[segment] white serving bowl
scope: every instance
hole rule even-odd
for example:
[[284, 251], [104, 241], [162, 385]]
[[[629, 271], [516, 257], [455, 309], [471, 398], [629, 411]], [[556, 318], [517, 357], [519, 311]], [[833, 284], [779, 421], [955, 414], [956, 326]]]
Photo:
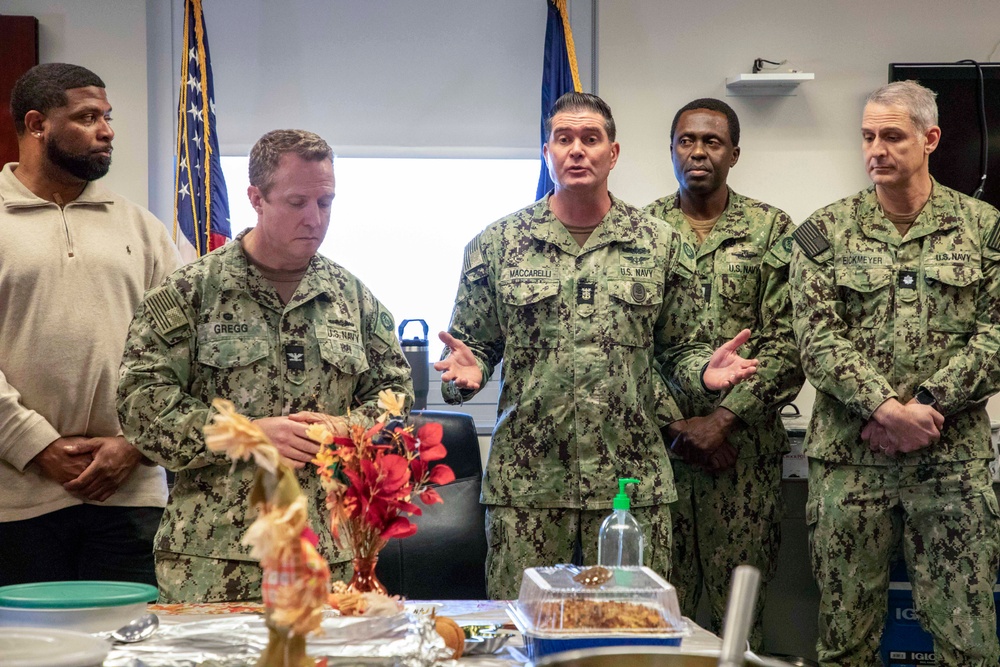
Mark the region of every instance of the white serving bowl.
[[156, 587], [128, 582], [76, 581], [23, 584], [0, 587], [0, 626], [17, 627], [36, 627], [68, 629], [91, 633], [113, 631], [145, 613], [147, 603], [157, 598]]
[[70, 629], [88, 633], [113, 631], [146, 613], [147, 602], [136, 603], [104, 607], [85, 607], [69, 609], [24, 608], [8, 607], [0, 607], [0, 626], [34, 627]]
[[48, 628], [0, 628], [0, 654], [4, 667], [101, 667], [111, 648], [110, 643], [94, 636], [71, 630]]

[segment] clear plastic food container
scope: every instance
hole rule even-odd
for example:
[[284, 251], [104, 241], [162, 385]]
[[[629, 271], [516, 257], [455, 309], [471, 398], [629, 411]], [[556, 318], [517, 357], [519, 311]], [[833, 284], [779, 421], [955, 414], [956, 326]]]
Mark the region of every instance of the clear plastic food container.
[[567, 564], [541, 568], [529, 568], [525, 570], [518, 600], [510, 605], [509, 614], [523, 635], [529, 658], [535, 659], [555, 652], [600, 646], [651, 645], [677, 646], [691, 632], [680, 613], [675, 589], [651, 569], [644, 567], [581, 568]]

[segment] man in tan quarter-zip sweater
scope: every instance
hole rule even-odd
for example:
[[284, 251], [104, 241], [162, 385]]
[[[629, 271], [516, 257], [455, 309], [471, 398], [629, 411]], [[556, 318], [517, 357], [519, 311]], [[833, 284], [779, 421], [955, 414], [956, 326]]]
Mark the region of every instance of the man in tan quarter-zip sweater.
[[146, 290], [158, 285], [178, 264], [177, 254], [164, 226], [151, 213], [94, 183], [110, 169], [113, 133], [105, 85], [93, 72], [73, 65], [47, 64], [35, 67], [18, 80], [11, 95], [11, 109], [18, 137], [19, 162], [5, 165], [0, 173], [0, 585], [47, 580], [99, 579], [139, 581], [155, 585], [151, 544], [166, 498], [164, 469], [152, 465], [123, 438], [115, 408], [118, 369], [131, 316]]

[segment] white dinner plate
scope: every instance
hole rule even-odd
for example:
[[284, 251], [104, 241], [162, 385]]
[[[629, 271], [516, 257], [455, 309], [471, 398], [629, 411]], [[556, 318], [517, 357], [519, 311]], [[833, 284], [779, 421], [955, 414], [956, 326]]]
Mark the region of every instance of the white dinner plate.
[[0, 627], [0, 654], [4, 667], [95, 667], [101, 665], [109, 653], [110, 644], [105, 640], [80, 632], [50, 628], [38, 628]]

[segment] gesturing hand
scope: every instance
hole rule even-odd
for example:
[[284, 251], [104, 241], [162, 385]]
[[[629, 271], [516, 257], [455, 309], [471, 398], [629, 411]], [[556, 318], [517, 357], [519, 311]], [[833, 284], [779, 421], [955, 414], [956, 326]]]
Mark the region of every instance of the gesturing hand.
[[439, 339], [452, 351], [446, 358], [434, 364], [435, 370], [443, 371], [441, 378], [442, 382], [449, 382], [453, 381], [458, 388], [475, 390], [480, 388], [482, 381], [482, 373], [478, 366], [476, 359], [467, 345], [445, 332], [438, 332]]
[[757, 359], [744, 359], [736, 351], [751, 338], [751, 333], [750, 329], [744, 329], [735, 337], [715, 350], [711, 357], [708, 365], [704, 370], [702, 378], [704, 384], [709, 390], [716, 391], [730, 388], [756, 373], [758, 363]]

